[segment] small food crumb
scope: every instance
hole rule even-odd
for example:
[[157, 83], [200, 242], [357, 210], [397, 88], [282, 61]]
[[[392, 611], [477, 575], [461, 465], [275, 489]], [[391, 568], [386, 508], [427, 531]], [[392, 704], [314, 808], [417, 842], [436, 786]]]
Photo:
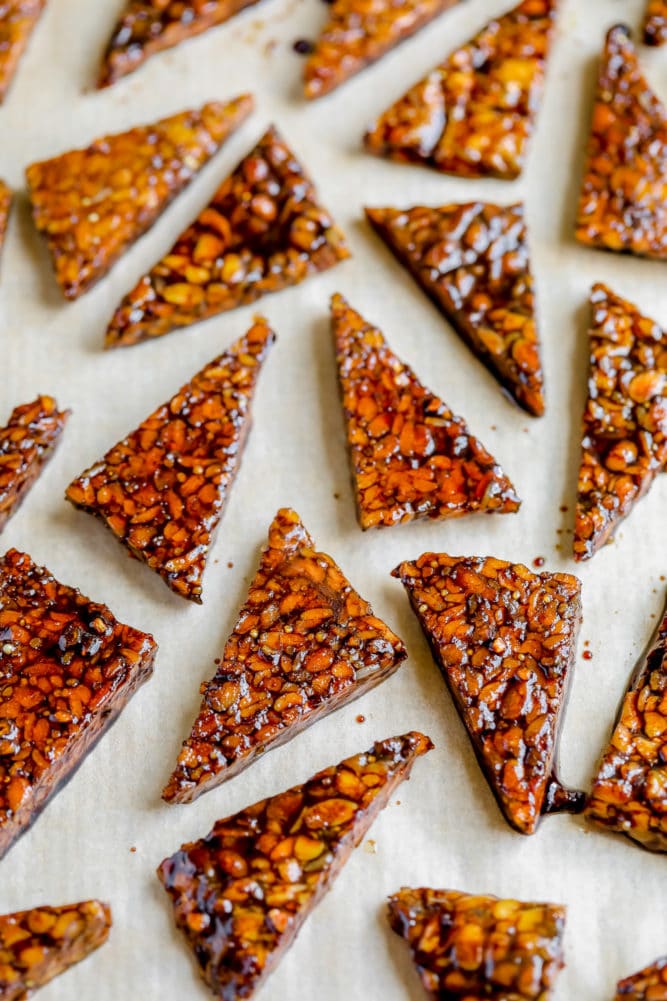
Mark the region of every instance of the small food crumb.
[[133, 846], [129, 849], [131, 853], [135, 853], [137, 852], [137, 848], [134, 846]]
[[360, 724], [362, 724], [366, 721], [366, 717], [364, 715], [360, 714], [356, 716], [356, 722]]
[[364, 847], [365, 851], [370, 854], [377, 854], [377, 846], [375, 840], [369, 839], [365, 842]]
[[340, 500], [341, 495], [337, 492], [334, 492], [333, 496], [335, 500]]
[[229, 569], [233, 569], [234, 568], [234, 564], [232, 561], [228, 561], [227, 566]]
[[400, 806], [401, 804], [401, 800], [396, 800], [395, 803], [396, 806]]
[[561, 513], [565, 513], [568, 512], [569, 509], [567, 505], [561, 505], [560, 507], [560, 511]]
[[586, 649], [583, 653], [583, 658], [586, 660], [590, 660], [593, 658], [593, 654], [590, 650]]
[[311, 54], [314, 50], [314, 45], [310, 40], [304, 39], [298, 39], [293, 44], [293, 48], [296, 53], [303, 55]]
[[533, 561], [533, 566], [537, 568], [543, 567], [545, 563], [545, 558], [542, 556], [537, 556]]

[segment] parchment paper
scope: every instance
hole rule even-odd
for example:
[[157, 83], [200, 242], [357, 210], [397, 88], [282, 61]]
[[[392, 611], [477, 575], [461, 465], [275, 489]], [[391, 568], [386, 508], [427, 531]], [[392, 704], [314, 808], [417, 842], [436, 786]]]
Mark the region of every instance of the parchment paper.
[[[328, 11], [318, 0], [265, 0], [232, 22], [151, 61], [142, 71], [102, 94], [91, 90], [99, 59], [123, 0], [51, 0], [0, 117], [0, 174], [20, 189], [26, 164], [189, 106], [251, 90], [259, 109], [155, 227], [94, 291], [72, 306], [61, 300], [23, 195], [11, 222], [0, 279], [0, 419], [4, 422], [13, 406], [48, 391], [74, 412], [57, 456], [3, 535], [1, 545], [22, 547], [64, 581], [107, 603], [119, 618], [155, 634], [160, 646], [155, 676], [32, 829], [0, 864], [0, 912], [97, 896], [112, 902], [115, 923], [109, 945], [39, 994], [43, 1001], [206, 998], [153, 871], [161, 859], [223, 817], [389, 735], [419, 727], [437, 744], [371, 829], [372, 844], [360, 847], [262, 992], [262, 999], [417, 1001], [424, 996], [405, 949], [384, 920], [384, 898], [402, 885], [428, 885], [567, 903], [567, 967], [558, 984], [556, 1001], [611, 999], [616, 981], [667, 951], [666, 861], [569, 817], [548, 818], [530, 839], [511, 832], [496, 806], [399, 584], [388, 577], [395, 564], [431, 548], [458, 555], [490, 554], [528, 563], [544, 555], [547, 569], [579, 572], [584, 584], [585, 621], [562, 745], [562, 775], [570, 783], [588, 786], [631, 671], [663, 608], [665, 476], [660, 479], [609, 547], [577, 570], [570, 557], [573, 504], [586, 376], [589, 286], [601, 279], [667, 325], [666, 265], [584, 250], [570, 238], [598, 57], [606, 28], [619, 19], [639, 28], [644, 0], [564, 0], [539, 127], [526, 175], [518, 183], [470, 182], [371, 158], [359, 146], [365, 125], [458, 44], [510, 5], [510, 0], [467, 0], [327, 99], [307, 105], [300, 97], [301, 60], [290, 48], [294, 39], [314, 36]], [[243, 309], [136, 349], [101, 352], [104, 327], [122, 294], [160, 257], [272, 120], [316, 179], [322, 198], [347, 233], [355, 258], [325, 275], [259, 304], [280, 336], [261, 377], [255, 405], [255, 425], [205, 578], [205, 605], [197, 608], [171, 594], [146, 567], [130, 560], [108, 531], [61, 500], [66, 484], [247, 328], [254, 309]], [[248, 771], [189, 807], [166, 807], [159, 795], [199, 704], [199, 683], [210, 676], [256, 566], [270, 520], [280, 505], [294, 505], [315, 538], [408, 644], [410, 660], [387, 684], [260, 760]], [[525, 502], [520, 514], [411, 526], [362, 535], [356, 525], [328, 317], [328, 296], [337, 290], [384, 331], [395, 350], [469, 423], [509, 472]], [[362, 205], [436, 204], [478, 198], [527, 201], [548, 384], [548, 414], [538, 422], [517, 410], [362, 221]], [[667, 51], [641, 49], [641, 58], [658, 93], [667, 99]], [[580, 656], [588, 639], [593, 660]]]

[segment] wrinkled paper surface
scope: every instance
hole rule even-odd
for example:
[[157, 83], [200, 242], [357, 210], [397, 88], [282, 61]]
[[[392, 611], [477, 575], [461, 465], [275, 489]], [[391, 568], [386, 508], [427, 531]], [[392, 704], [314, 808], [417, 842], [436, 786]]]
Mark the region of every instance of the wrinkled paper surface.
[[[667, 325], [667, 266], [578, 248], [571, 236], [599, 51], [607, 28], [619, 19], [639, 28], [644, 0], [564, 0], [543, 107], [526, 174], [519, 182], [467, 181], [371, 158], [359, 146], [366, 124], [489, 18], [506, 10], [510, 0], [466, 0], [330, 97], [308, 105], [300, 98], [301, 59], [291, 50], [294, 39], [315, 36], [328, 11], [318, 0], [265, 0], [224, 26], [151, 60], [144, 69], [102, 94], [90, 86], [122, 0], [51, 0], [0, 116], [0, 174], [20, 190], [26, 164], [190, 106], [252, 90], [259, 108], [200, 176], [98, 287], [75, 304], [66, 304], [57, 290], [44, 246], [32, 226], [25, 195], [20, 196], [9, 229], [0, 282], [0, 418], [41, 391], [74, 411], [57, 455], [1, 538], [3, 548], [18, 547], [136, 627], [153, 632], [160, 645], [156, 672], [63, 792], [0, 864], [0, 912], [99, 896], [112, 904], [115, 922], [109, 945], [39, 994], [43, 1001], [206, 998], [187, 949], [173, 927], [168, 901], [153, 873], [157, 864], [183, 842], [206, 834], [215, 821], [383, 738], [415, 727], [429, 734], [438, 748], [416, 764], [411, 782], [401, 788], [354, 856], [261, 993], [263, 999], [418, 1001], [424, 996], [403, 944], [387, 929], [383, 900], [402, 885], [426, 885], [567, 903], [566, 967], [555, 992], [556, 1001], [602, 1001], [613, 996], [616, 980], [667, 952], [666, 861], [567, 816], [546, 819], [536, 836], [523, 838], [506, 827], [399, 584], [388, 576], [395, 564], [432, 548], [458, 555], [490, 554], [528, 563], [543, 555], [547, 569], [578, 572], [583, 580], [584, 622], [562, 744], [563, 780], [588, 787], [634, 663], [648, 641], [662, 607], [667, 477], [661, 477], [610, 546], [577, 571], [570, 557], [580, 421], [586, 386], [588, 290], [599, 279]], [[109, 532], [62, 500], [65, 485], [245, 330], [256, 308], [243, 309], [135, 348], [102, 353], [104, 328], [120, 298], [165, 251], [272, 120], [317, 181], [322, 200], [348, 235], [354, 258], [323, 276], [259, 303], [279, 335], [258, 386], [253, 432], [209, 563], [202, 608], [178, 599], [145, 566], [130, 560]], [[210, 677], [257, 563], [271, 517], [282, 504], [296, 507], [320, 548], [334, 556], [355, 586], [405, 640], [410, 659], [388, 683], [260, 760], [251, 769], [187, 807], [164, 805], [159, 796], [198, 706], [200, 682]], [[384, 331], [395, 351], [460, 414], [504, 466], [525, 502], [519, 515], [414, 525], [362, 535], [356, 524], [328, 316], [328, 298], [336, 290]], [[363, 222], [362, 205], [435, 204], [473, 199], [527, 202], [547, 376], [548, 416], [536, 421], [511, 406], [490, 377]], [[640, 50], [655, 90], [667, 99], [667, 51]], [[583, 660], [584, 640], [594, 658]]]

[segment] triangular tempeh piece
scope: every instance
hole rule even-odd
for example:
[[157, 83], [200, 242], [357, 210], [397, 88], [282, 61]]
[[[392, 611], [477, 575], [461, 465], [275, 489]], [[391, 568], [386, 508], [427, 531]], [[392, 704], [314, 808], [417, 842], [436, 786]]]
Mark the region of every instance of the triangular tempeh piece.
[[512, 180], [521, 174], [541, 101], [546, 65], [556, 13], [557, 0], [524, 0], [517, 7], [491, 21], [470, 42], [458, 49], [388, 109], [367, 132], [364, 143], [370, 152], [406, 162], [427, 164], [440, 171], [470, 177], [493, 176]]
[[393, 0], [389, 4], [383, 0], [333, 0], [329, 16], [306, 62], [304, 73], [304, 91], [307, 98], [312, 99], [325, 95], [374, 62], [460, 0]]
[[258, 0], [188, 0], [184, 3], [179, 0], [129, 0], [116, 25], [107, 47], [98, 79], [98, 88], [107, 87], [139, 68], [148, 58], [194, 37], [228, 20], [247, 7], [254, 4]]
[[31, 35], [46, 5], [46, 0], [5, 0], [0, 7], [0, 105], [3, 103], [21, 58], [28, 44]]
[[359, 519], [362, 528], [388, 526], [422, 517], [435, 518], [457, 517], [475, 512], [516, 512], [521, 503], [509, 479], [478, 439], [471, 434], [464, 420], [454, 415], [444, 402], [423, 386], [411, 369], [392, 352], [380, 330], [367, 323], [339, 294], [332, 298], [332, 318], [342, 396]]
[[649, 0], [647, 7], [646, 16], [644, 26], [644, 40], [646, 44], [654, 46], [659, 46], [667, 42], [667, 0]]
[[58, 444], [70, 415], [69, 411], [58, 411], [56, 401], [50, 396], [40, 396], [34, 402], [16, 407], [12, 413], [8, 424], [0, 429], [0, 532], [15, 512], [49, 460]]
[[201, 604], [202, 580], [211, 546], [234, 479], [239, 468], [251, 422], [251, 406], [259, 373], [275, 335], [263, 319], [258, 318], [246, 335], [194, 376], [172, 399], [161, 406], [137, 428], [70, 484], [65, 495], [74, 505], [100, 518], [135, 557], [145, 562], [176, 594]]
[[657, 258], [667, 258], [667, 200], [665, 196], [665, 178], [667, 171], [667, 111], [644, 77], [628, 29], [621, 24], [610, 29], [607, 36], [599, 73], [583, 183], [576, 220], [576, 237], [582, 243], [593, 247]]
[[448, 1001], [460, 998], [465, 1001], [485, 998], [503, 1001], [549, 1001], [558, 975], [564, 966], [563, 935], [566, 915], [564, 906], [542, 903], [528, 903], [449, 890], [403, 888], [389, 899], [388, 918], [392, 929], [407, 942], [421, 980], [430, 997]]
[[576, 639], [581, 617], [581, 583], [569, 574], [533, 573], [524, 566], [489, 557], [454, 558], [444, 554], [426, 553], [414, 562], [404, 562], [392, 572], [402, 582], [466, 729], [486, 778], [508, 822], [522, 834], [533, 834], [542, 814], [565, 810], [579, 813], [584, 805], [584, 795], [564, 789], [556, 777], [559, 729], [576, 652]]
[[520, 406], [536, 417], [544, 413], [543, 375], [536, 321], [533, 285], [523, 208], [520, 204], [506, 207], [477, 202], [436, 207], [417, 206], [404, 210], [389, 208], [365, 209], [369, 221], [397, 258], [451, 323], [457, 332]]
[[112, 922], [110, 907], [96, 899], [75, 904], [56, 907], [44, 906], [21, 912], [0, 915], [0, 997], [5, 1001], [25, 1001], [32, 993], [87, 957], [107, 941]]
[[3, 246], [8, 224], [11, 206], [13, 198], [12, 192], [5, 182], [0, 179], [0, 253], [2, 250]]
[[623, 700], [618, 721], [600, 765], [586, 810], [587, 817], [604, 828], [627, 836], [648, 850], [667, 853], [667, 813], [665, 809], [665, 757], [667, 753], [667, 707], [665, 697], [667, 690], [667, 610], [651, 644], [632, 677], [629, 689]]
[[189, 802], [249, 766], [258, 755], [293, 738], [299, 731], [370, 690], [392, 674], [407, 655], [402, 641], [374, 614], [370, 605], [357, 593], [330, 556], [318, 551], [296, 512], [281, 509], [270, 527], [268, 544], [213, 679], [202, 687], [203, 703], [163, 796], [168, 802]]
[[270, 129], [225, 181], [194, 223], [183, 232], [170, 252], [150, 271], [124, 299], [111, 321], [106, 336], [106, 347], [126, 346], [163, 335], [240, 306], [250, 304], [264, 294], [292, 286], [350, 257], [343, 236], [317, 198], [316, 190], [299, 162], [274, 128]]
[[617, 984], [615, 1001], [667, 1001], [667, 955], [659, 959], [654, 963], [635, 974], [623, 979]]
[[149, 125], [99, 139], [85, 149], [74, 150], [28, 167], [26, 173], [35, 224], [47, 241], [59, 285], [67, 299], [76, 299], [102, 278], [125, 251], [152, 226], [169, 204], [188, 184], [253, 109], [253, 99], [249, 94], [225, 103], [208, 103], [198, 110], [186, 111]]
[[370, 750], [324, 769], [305, 783], [256, 804], [227, 819], [218, 821], [207, 837], [183, 847], [159, 866], [158, 875], [173, 902], [175, 921], [192, 946], [203, 978], [219, 1001], [238, 1001], [252, 997], [292, 944], [301, 927], [331, 885], [352, 852], [400, 783], [408, 778], [416, 758], [432, 749], [431, 741], [421, 733], [413, 732], [376, 743]]
[[10, 549], [0, 561], [0, 749], [0, 858], [34, 821], [52, 796], [62, 787], [143, 683], [151, 676], [157, 645], [151, 636], [118, 622], [106, 606], [89, 600], [76, 589], [59, 583], [46, 568], [36, 566], [28, 555]]
[[587, 400], [583, 421], [582, 450], [575, 521], [574, 554], [577, 560], [589, 559], [609, 540], [622, 520], [646, 492], [667, 461], [667, 333], [630, 303], [599, 282], [591, 292], [590, 365]]

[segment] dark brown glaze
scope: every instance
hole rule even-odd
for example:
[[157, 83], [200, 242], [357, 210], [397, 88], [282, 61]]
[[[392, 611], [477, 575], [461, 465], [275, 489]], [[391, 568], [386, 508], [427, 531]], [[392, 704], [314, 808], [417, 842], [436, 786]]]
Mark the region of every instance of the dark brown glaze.
[[602, 249], [664, 259], [667, 255], [667, 112], [642, 73], [628, 28], [618, 24], [609, 31], [601, 61], [585, 170], [576, 223], [576, 237], [581, 243]]
[[3, 103], [21, 58], [27, 46], [33, 31], [46, 5], [46, 0], [3, 0], [0, 10], [0, 105]]
[[106, 942], [112, 923], [111, 909], [96, 899], [75, 904], [56, 907], [46, 906], [0, 916], [0, 998], [4, 1001], [27, 1001], [33, 992], [81, 961]]
[[611, 537], [620, 523], [649, 488], [667, 461], [667, 334], [653, 321], [642, 315], [636, 307], [601, 284], [595, 284], [591, 296], [592, 320], [590, 331], [590, 365], [587, 400], [583, 418], [582, 451], [575, 518], [574, 555], [580, 561], [592, 557]]
[[317, 192], [306, 172], [275, 129], [271, 128], [224, 182], [209, 204], [181, 235], [172, 249], [137, 285], [120, 304], [107, 330], [106, 347], [128, 346], [188, 326], [234, 308], [254, 302], [263, 295], [290, 287], [331, 267], [350, 256], [343, 236], [326, 210], [318, 203]]
[[87, 291], [108, 272], [120, 256], [153, 225], [169, 204], [189, 183], [253, 109], [253, 99], [249, 94], [225, 103], [208, 103], [198, 110], [186, 111], [146, 126], [98, 139], [87, 148], [72, 151], [28, 167], [26, 175], [36, 228], [45, 236], [59, 286], [67, 299], [76, 299]]
[[614, 1001], [667, 1001], [667, 957], [663, 957], [639, 972], [620, 981], [617, 986], [617, 991]]
[[667, 611], [647, 652], [638, 665], [622, 704], [618, 721], [600, 765], [586, 809], [586, 817], [608, 830], [624, 834], [645, 848], [657, 852], [667, 852]]
[[17, 509], [55, 451], [71, 411], [58, 411], [56, 401], [50, 396], [40, 396], [34, 402], [16, 407], [12, 413], [8, 424], [0, 430], [0, 533]]
[[340, 295], [334, 295], [331, 306], [342, 399], [360, 524], [362, 529], [392, 525], [422, 517], [434, 518], [457, 517], [476, 512], [516, 513], [521, 503], [511, 483], [493, 457], [470, 432], [464, 420], [454, 415], [444, 402], [424, 387], [414, 374], [389, 348], [380, 330], [367, 323]]
[[59, 583], [45, 568], [36, 566], [28, 555], [10, 549], [0, 561], [0, 793], [0, 858], [29, 826], [59, 787], [68, 779], [139, 688], [150, 677], [157, 648], [153, 637], [117, 622], [106, 605], [91, 602], [77, 590]]
[[300, 929], [399, 784], [408, 778], [416, 758], [433, 748], [429, 738], [414, 732], [376, 743], [368, 752], [351, 757], [321, 772], [302, 785], [258, 803], [225, 820], [218, 821], [207, 837], [188, 845], [161, 863], [157, 873], [172, 901], [176, 924], [186, 937], [195, 954], [203, 978], [219, 1001], [235, 1001], [252, 997], [294, 941]]
[[563, 937], [566, 912], [564, 906], [539, 903], [528, 903], [448, 890], [403, 888], [389, 899], [388, 918], [392, 929], [407, 942], [421, 980], [430, 997], [439, 1001], [477, 1001], [486, 998], [492, 1001], [548, 1001], [564, 963]]
[[3, 247], [8, 225], [10, 212], [13, 199], [13, 195], [11, 189], [0, 178], [0, 254]]
[[313, 99], [327, 94], [380, 58], [397, 45], [418, 31], [439, 14], [455, 5], [459, 0], [344, 0], [333, 0], [328, 19], [320, 35], [312, 48], [304, 69], [304, 91], [306, 98]]
[[115, 27], [105, 53], [98, 79], [98, 87], [103, 88], [111, 85], [137, 69], [150, 57], [177, 45], [223, 23], [247, 7], [253, 5], [258, 0], [129, 0]]
[[101, 519], [132, 555], [146, 563], [176, 594], [201, 604], [202, 581], [209, 553], [232, 485], [239, 468], [251, 422], [251, 406], [259, 373], [276, 335], [260, 317], [245, 336], [193, 377], [171, 400], [161, 406], [135, 430], [68, 486], [66, 496], [75, 506]]
[[291, 739], [301, 730], [370, 690], [390, 676], [407, 656], [403, 643], [373, 612], [371, 607], [353, 588], [331, 557], [318, 550], [295, 511], [280, 509], [269, 530], [268, 544], [213, 679], [202, 686], [203, 702], [162, 798], [170, 802], [189, 802], [249, 766], [258, 755]]
[[581, 812], [585, 803], [585, 794], [564, 789], [555, 775], [560, 724], [576, 652], [576, 639], [581, 617], [581, 582], [569, 574], [534, 573], [524, 566], [492, 558], [457, 558], [428, 552], [412, 563], [402, 563], [392, 574], [402, 582], [469, 735], [486, 778], [509, 824], [522, 834], [533, 834], [543, 814], [559, 811]]
[[369, 221], [394, 254], [454, 327], [458, 334], [518, 403], [534, 417], [544, 414], [543, 374], [536, 320], [532, 273], [522, 204], [506, 207], [476, 202], [467, 204], [434, 207], [417, 206], [406, 210], [386, 208], [365, 209]]
[[654, 46], [659, 46], [664, 44], [667, 40], [667, 0], [649, 0], [647, 7], [646, 16], [644, 26], [644, 40], [646, 44]]
[[524, 0], [518, 6], [490, 22], [469, 42], [455, 51], [442, 63], [416, 84], [378, 119], [365, 136], [365, 146], [370, 152], [400, 161], [428, 165], [442, 172], [469, 177], [491, 176], [512, 180], [522, 172], [542, 97], [546, 64], [556, 16], [557, 0]]

